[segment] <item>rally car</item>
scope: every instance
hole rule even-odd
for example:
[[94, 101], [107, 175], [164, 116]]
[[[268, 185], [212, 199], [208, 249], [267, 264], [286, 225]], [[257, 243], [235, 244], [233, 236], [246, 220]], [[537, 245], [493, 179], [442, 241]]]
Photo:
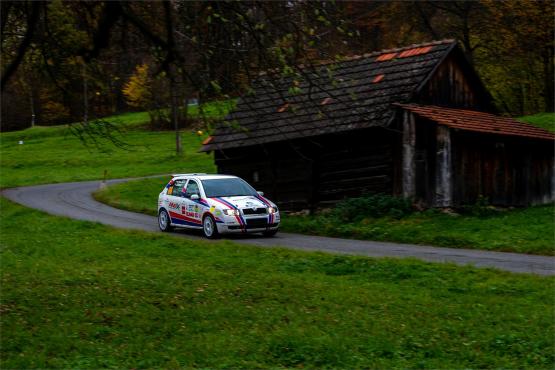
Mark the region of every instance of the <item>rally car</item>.
[[273, 236], [277, 233], [280, 222], [280, 214], [276, 205], [264, 197], [262, 192], [258, 192], [240, 177], [225, 175], [193, 174], [179, 174], [171, 176], [172, 178], [159, 195], [158, 204], [158, 218], [159, 228], [163, 231], [169, 231], [176, 227], [202, 229], [206, 237], [212, 239], [224, 233], [261, 233], [266, 236]]

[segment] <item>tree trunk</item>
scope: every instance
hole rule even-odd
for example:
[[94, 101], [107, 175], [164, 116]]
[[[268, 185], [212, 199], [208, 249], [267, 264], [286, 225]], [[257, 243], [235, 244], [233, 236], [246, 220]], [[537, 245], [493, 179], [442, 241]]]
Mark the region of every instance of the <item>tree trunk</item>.
[[35, 125], [35, 116], [36, 118], [35, 112], [35, 108], [33, 92], [32, 88], [30, 88], [29, 91], [29, 98], [31, 114], [31, 127], [34, 127]]
[[171, 99], [171, 103], [172, 119], [176, 137], [176, 154], [179, 155], [181, 154], [182, 150], [181, 138], [179, 129], [178, 106], [178, 101], [176, 87], [175, 79], [172, 68], [170, 66], [170, 77]]
[[82, 66], [83, 89], [83, 122], [86, 126], [88, 123], [88, 82], [86, 72], [86, 66], [84, 63]]
[[543, 55], [544, 77], [544, 85], [545, 93], [544, 91], [545, 109], [548, 112], [555, 112], [555, 98], [554, 94], [555, 84], [554, 62], [553, 53], [553, 49], [549, 47], [545, 49]]

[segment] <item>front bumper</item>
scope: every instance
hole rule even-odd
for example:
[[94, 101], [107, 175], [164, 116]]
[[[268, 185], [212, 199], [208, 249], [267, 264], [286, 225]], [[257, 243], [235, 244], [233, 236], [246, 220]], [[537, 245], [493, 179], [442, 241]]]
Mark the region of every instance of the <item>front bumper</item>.
[[243, 227], [239, 225], [233, 225], [217, 224], [218, 232], [222, 234], [231, 233], [258, 233], [266, 231], [271, 231], [279, 229], [279, 223], [268, 224], [268, 227]]
[[236, 216], [227, 216], [221, 217], [217, 223], [218, 233], [256, 233], [275, 230], [279, 228], [280, 220], [279, 212], [270, 216], [263, 217], [257, 216], [247, 216], [243, 215], [235, 217]]

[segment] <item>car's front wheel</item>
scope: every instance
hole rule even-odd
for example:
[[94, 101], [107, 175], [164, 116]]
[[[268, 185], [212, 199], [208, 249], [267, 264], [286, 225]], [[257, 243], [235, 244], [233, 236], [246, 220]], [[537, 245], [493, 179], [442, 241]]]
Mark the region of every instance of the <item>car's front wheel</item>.
[[164, 232], [168, 232], [172, 230], [173, 228], [171, 225], [171, 220], [166, 210], [162, 209], [159, 213], [158, 219], [159, 225], [160, 230]]
[[203, 222], [203, 230], [205, 237], [206, 237], [210, 239], [215, 239], [219, 237], [219, 233], [215, 222], [212, 216], [208, 215], [204, 217]]

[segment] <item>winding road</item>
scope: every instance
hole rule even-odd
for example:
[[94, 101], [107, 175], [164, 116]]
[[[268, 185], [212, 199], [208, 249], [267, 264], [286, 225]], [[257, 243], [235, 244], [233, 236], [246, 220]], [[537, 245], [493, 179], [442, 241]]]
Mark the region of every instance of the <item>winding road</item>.
[[[280, 247], [300, 250], [376, 257], [413, 258], [430, 262], [448, 262], [460, 265], [472, 265], [476, 267], [490, 267], [518, 273], [531, 273], [541, 275], [555, 275], [555, 257], [465, 249], [443, 248], [426, 246], [311, 236], [280, 232], [272, 239], [254, 235], [230, 237], [234, 242], [262, 247]], [[92, 193], [102, 185], [100, 181], [64, 183], [6, 189], [1, 193], [7, 198], [22, 205], [44, 211], [50, 214], [100, 223], [120, 228], [135, 229], [159, 233], [156, 217], [117, 209], [98, 202], [92, 197]], [[178, 231], [173, 235], [195, 239], [205, 239], [197, 233]], [[131, 179], [108, 180], [107, 185], [128, 181]]]

